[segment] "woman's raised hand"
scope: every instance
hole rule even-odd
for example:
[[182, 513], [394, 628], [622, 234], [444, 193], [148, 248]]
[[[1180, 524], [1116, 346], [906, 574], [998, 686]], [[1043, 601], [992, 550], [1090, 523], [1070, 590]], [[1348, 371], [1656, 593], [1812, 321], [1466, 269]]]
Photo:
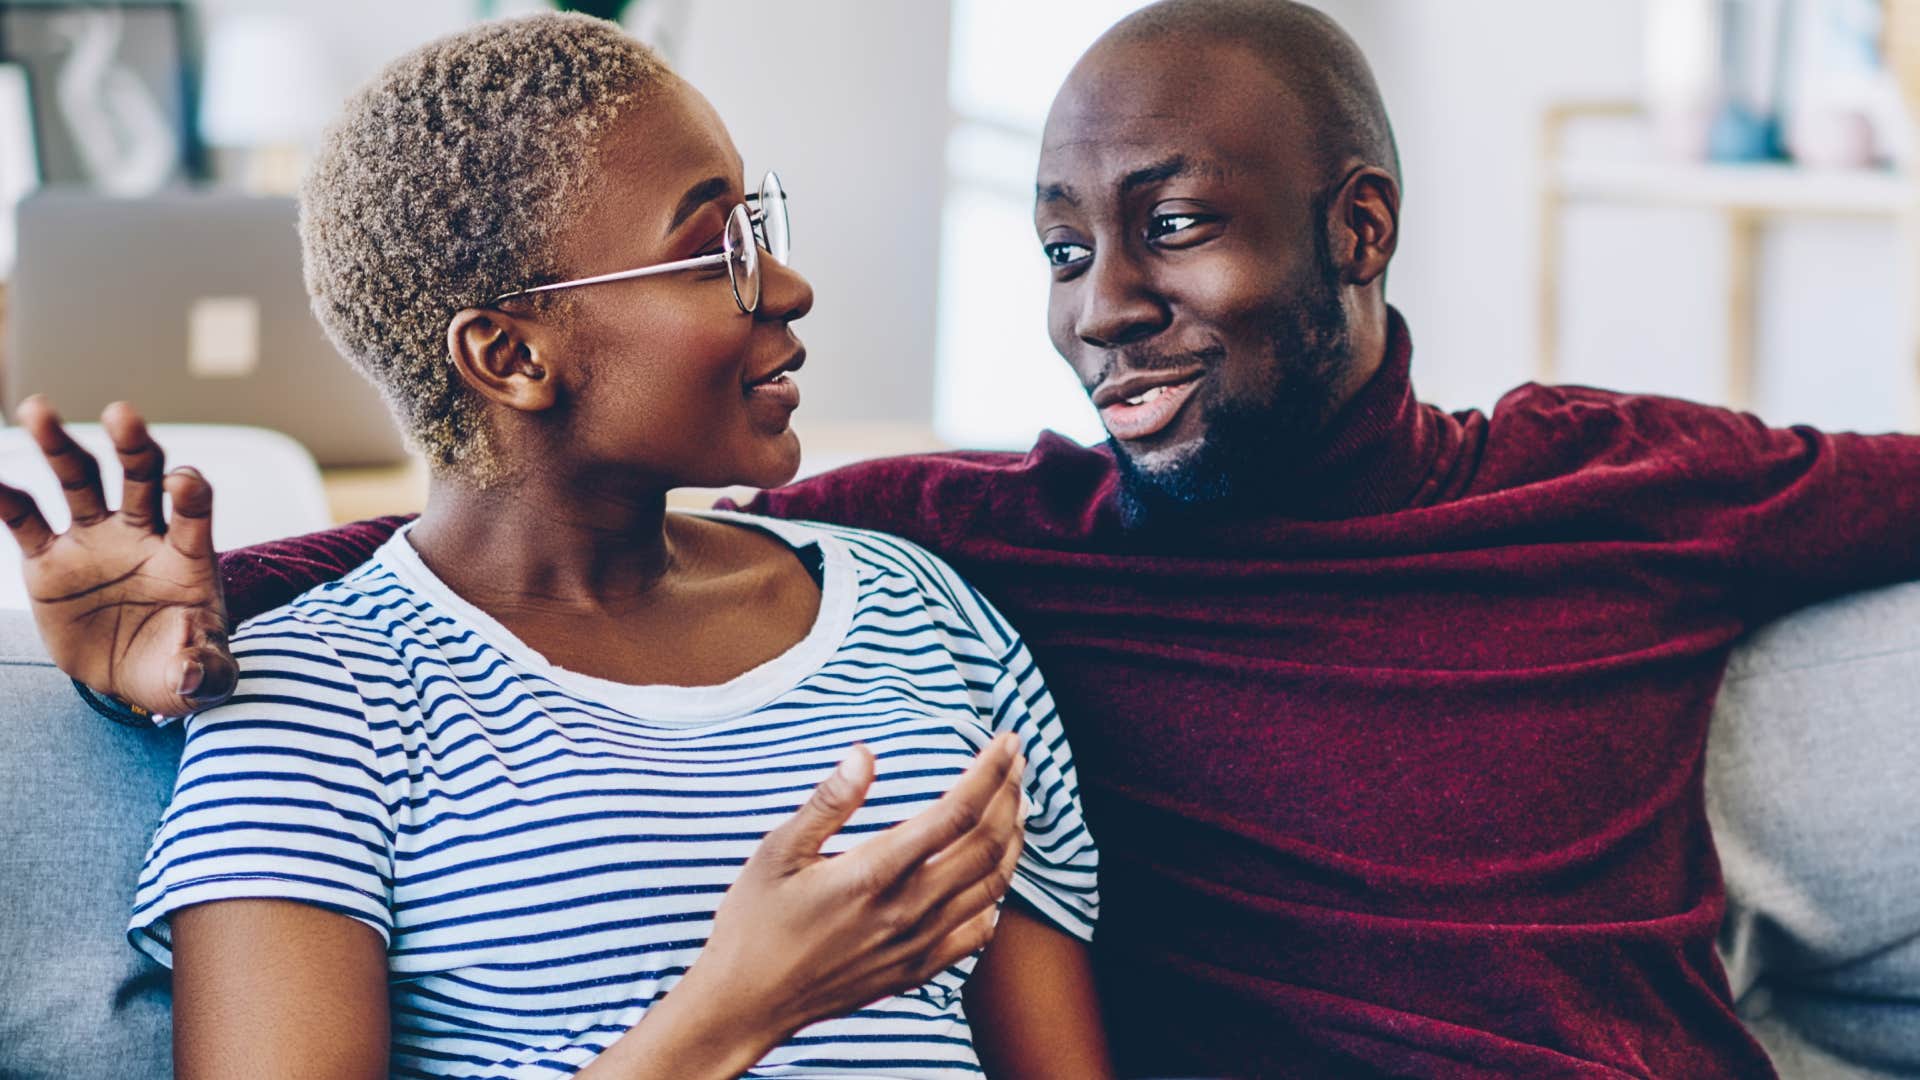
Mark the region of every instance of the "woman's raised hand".
[[648, 1032], [664, 1041], [618, 1042], [582, 1076], [652, 1075], [650, 1069], [627, 1070], [627, 1054], [652, 1057], [685, 1040], [716, 1056], [712, 1061], [682, 1058], [679, 1076], [738, 1074], [802, 1027], [913, 988], [988, 944], [1022, 849], [1022, 762], [1013, 736], [1003, 734], [978, 755], [969, 769], [933, 807], [835, 857], [822, 856], [820, 848], [862, 805], [874, 775], [874, 758], [858, 746], [795, 815], [766, 836], [718, 907], [712, 934], [694, 965], [665, 999], [655, 1004], [635, 1033]]
[[[101, 420], [123, 466], [124, 486], [119, 509], [108, 510], [97, 461], [65, 432], [50, 403], [36, 395], [21, 404], [17, 418], [39, 446], [63, 488], [73, 521], [67, 532], [55, 534], [29, 494], [0, 482], [0, 513], [23, 553], [26, 585], [36, 623], [54, 662], [68, 675], [96, 690], [157, 713], [176, 715], [207, 708], [230, 695], [238, 672], [227, 648], [225, 607], [211, 533], [212, 488], [193, 469], [164, 470], [164, 455], [133, 407], [122, 402], [109, 407]], [[172, 520], [162, 518], [162, 493], [173, 499]]]

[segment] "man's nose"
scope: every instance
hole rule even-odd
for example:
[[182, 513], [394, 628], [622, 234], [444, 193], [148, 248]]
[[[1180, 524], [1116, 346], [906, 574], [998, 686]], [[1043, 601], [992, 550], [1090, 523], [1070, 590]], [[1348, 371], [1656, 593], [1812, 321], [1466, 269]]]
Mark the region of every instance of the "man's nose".
[[814, 294], [809, 281], [797, 271], [781, 263], [763, 252], [760, 260], [761, 296], [755, 317], [763, 320], [789, 322], [804, 317], [810, 310], [814, 301]]
[[1166, 327], [1170, 315], [1163, 299], [1157, 295], [1137, 261], [1127, 256], [1102, 253], [1095, 256], [1086, 273], [1081, 306], [1074, 332], [1084, 343], [1097, 348], [1119, 347], [1149, 337]]

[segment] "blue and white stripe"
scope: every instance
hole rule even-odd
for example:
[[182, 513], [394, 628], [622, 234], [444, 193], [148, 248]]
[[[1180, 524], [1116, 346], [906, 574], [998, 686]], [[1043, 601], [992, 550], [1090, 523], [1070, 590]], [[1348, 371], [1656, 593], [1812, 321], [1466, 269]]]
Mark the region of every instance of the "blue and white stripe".
[[[361, 568], [239, 628], [232, 643], [243, 677], [229, 703], [191, 719], [176, 789], [141, 876], [129, 939], [162, 962], [170, 962], [167, 915], [187, 905], [231, 898], [284, 898], [311, 903], [367, 923], [388, 941], [393, 1014], [395, 1076], [553, 1076], [573, 1073], [639, 1021], [648, 1004], [673, 987], [706, 940], [719, 899], [763, 835], [791, 814], [856, 741], [874, 750], [880, 771], [868, 802], [825, 850], [837, 853], [929, 806], [996, 731], [1017, 731], [1028, 759], [1029, 833], [1013, 890], [1052, 922], [1085, 939], [1097, 913], [1095, 848], [1081, 819], [1075, 774], [1053, 704], [1025, 648], [996, 612], [939, 560], [905, 541], [857, 530], [716, 514], [772, 533], [798, 549], [817, 544], [825, 570], [820, 614], [807, 638], [783, 655], [719, 687], [630, 687], [554, 667], [437, 581], [400, 533]], [[765, 1059], [750, 1075], [944, 1077], [979, 1073], [959, 997], [971, 959], [915, 991], [809, 1028]]]

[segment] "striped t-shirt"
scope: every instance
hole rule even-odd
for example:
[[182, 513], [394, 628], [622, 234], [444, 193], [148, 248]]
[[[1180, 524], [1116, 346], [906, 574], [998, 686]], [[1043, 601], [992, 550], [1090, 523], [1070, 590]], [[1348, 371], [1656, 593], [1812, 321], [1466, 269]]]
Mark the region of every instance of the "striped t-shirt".
[[[704, 945], [719, 900], [763, 835], [795, 811], [856, 741], [875, 752], [878, 777], [864, 806], [824, 850], [838, 853], [928, 807], [997, 731], [1016, 731], [1027, 759], [1028, 837], [1012, 890], [1049, 920], [1084, 940], [1096, 919], [1095, 848], [1081, 819], [1074, 768], [1048, 693], [1023, 644], [985, 601], [938, 559], [902, 540], [857, 530], [716, 514], [774, 535], [821, 566], [821, 608], [807, 637], [782, 655], [722, 685], [697, 688], [619, 684], [554, 667], [431, 575], [402, 530], [359, 569], [241, 626], [232, 641], [242, 678], [228, 703], [190, 719], [174, 797], [146, 858], [129, 933], [135, 947], [170, 963], [168, 914], [190, 904], [233, 898], [282, 898], [310, 903], [364, 922], [387, 940], [395, 1075], [552, 1077], [577, 1071], [639, 1021], [648, 1005], [672, 988]], [[979, 1073], [959, 992], [973, 965], [968, 959], [915, 990], [805, 1029], [759, 1064], [751, 1076], [947, 1077]]]

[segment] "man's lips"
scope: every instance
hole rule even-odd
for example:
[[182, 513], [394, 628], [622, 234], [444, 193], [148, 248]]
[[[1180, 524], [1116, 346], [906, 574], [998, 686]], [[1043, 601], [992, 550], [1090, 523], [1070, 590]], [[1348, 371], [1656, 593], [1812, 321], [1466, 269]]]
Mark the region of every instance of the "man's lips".
[[1171, 424], [1204, 376], [1204, 369], [1134, 375], [1102, 384], [1094, 393], [1093, 400], [1109, 433], [1119, 441], [1136, 441], [1157, 434]]

